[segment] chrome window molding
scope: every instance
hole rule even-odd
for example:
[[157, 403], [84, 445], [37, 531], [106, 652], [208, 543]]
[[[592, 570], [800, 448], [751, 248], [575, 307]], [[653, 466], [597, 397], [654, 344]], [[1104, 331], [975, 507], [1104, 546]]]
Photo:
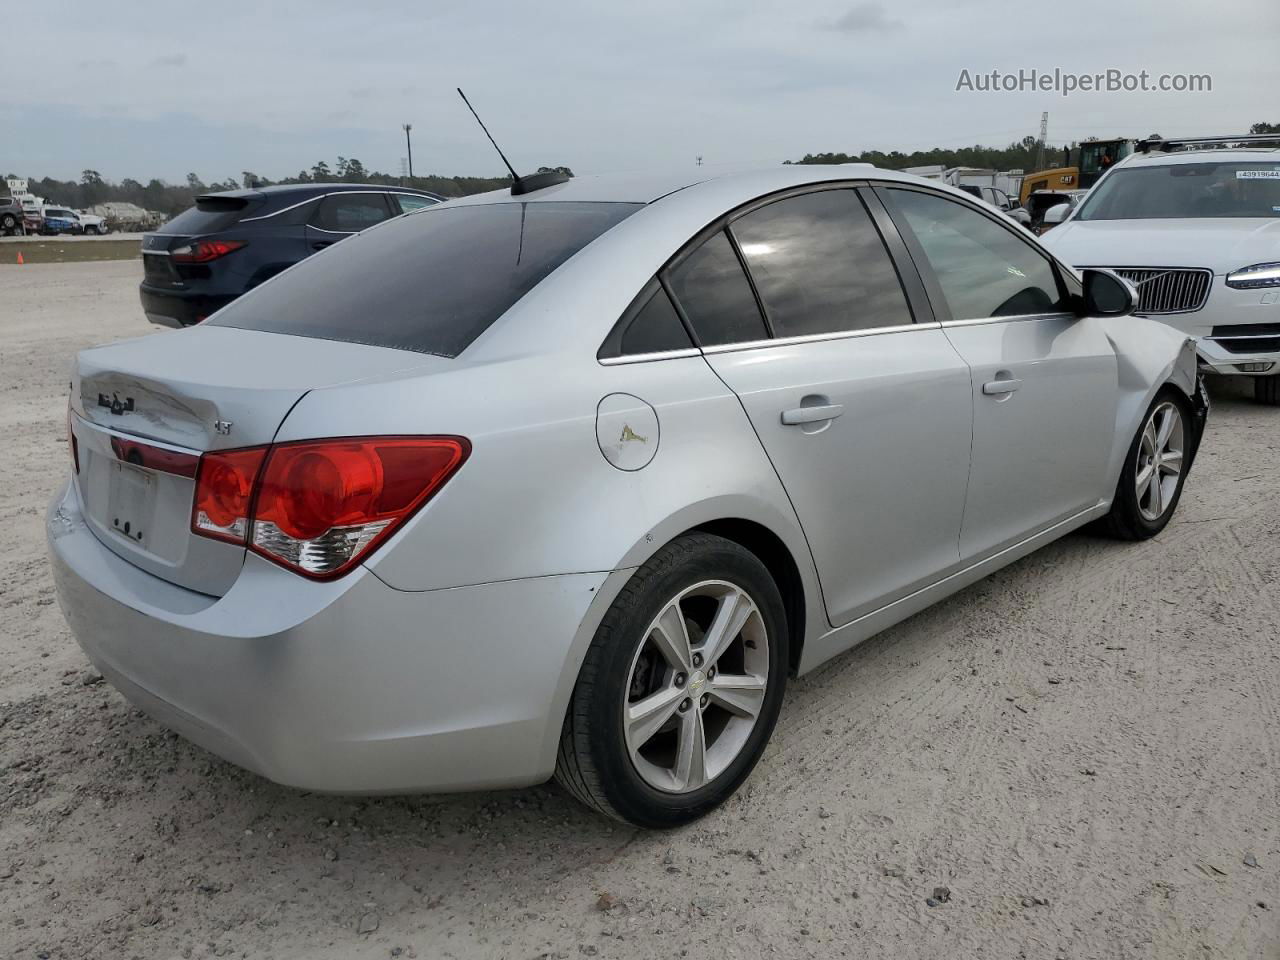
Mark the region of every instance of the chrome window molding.
[[765, 339], [735, 343], [642, 354], [629, 355], [597, 360], [601, 365], [608, 366], [656, 361], [761, 349], [784, 346], [858, 338], [879, 335], [941, 328], [943, 324], [936, 322], [916, 323], [770, 339]]
[[420, 194], [408, 193], [402, 190], [346, 190], [316, 195], [268, 214], [240, 219], [239, 223], [253, 222], [272, 218], [307, 204], [333, 196], [342, 195], [384, 195], [393, 196], [400, 195], [418, 197], [431, 200], [433, 205], [443, 202], [442, 200]]
[[795, 345], [857, 338], [930, 329], [940, 329], [942, 325], [937, 321], [928, 323], [915, 323], [787, 337], [751, 341], [703, 347], [702, 352], [709, 355], [782, 346]]
[[1067, 311], [1056, 311], [1048, 313], [986, 317], [957, 320], [949, 320], [942, 323], [944, 327], [981, 325], [1008, 322], [1018, 322], [1053, 319], [1075, 319], [1076, 315]]
[[636, 363], [643, 363], [701, 356], [701, 351], [696, 347], [689, 347], [675, 350], [663, 351], [606, 358], [598, 358], [598, 363], [604, 366], [611, 366]]

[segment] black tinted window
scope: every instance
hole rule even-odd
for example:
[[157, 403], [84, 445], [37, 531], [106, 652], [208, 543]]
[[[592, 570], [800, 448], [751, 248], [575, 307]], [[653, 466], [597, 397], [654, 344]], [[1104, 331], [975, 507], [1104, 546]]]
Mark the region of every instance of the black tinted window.
[[669, 280], [673, 293], [689, 319], [701, 343], [706, 346], [766, 339], [768, 334], [745, 273], [725, 233], [721, 231], [712, 236], [669, 272]]
[[920, 243], [938, 279], [954, 320], [1034, 314], [1062, 309], [1063, 303], [1051, 262], [1010, 230], [970, 207], [932, 194], [894, 189], [888, 192]]
[[760, 208], [736, 220], [732, 227], [777, 337], [795, 336], [908, 324], [913, 320], [894, 268], [878, 232], [860, 199], [853, 190], [825, 190], [781, 200]]
[[312, 224], [320, 229], [338, 232], [359, 232], [392, 216], [383, 194], [365, 194], [353, 193], [332, 195], [322, 200]]
[[611, 357], [628, 356], [684, 349], [694, 346], [665, 290], [655, 278], [644, 288], [621, 318], [597, 354], [602, 359]]
[[1241, 163], [1206, 162], [1202, 163], [1174, 163], [1143, 167], [1120, 168], [1106, 176], [1089, 196], [1076, 218], [1083, 221], [1098, 220], [1190, 218], [1274, 218], [1280, 216], [1280, 164], [1272, 162], [1247, 162]]
[[245, 216], [251, 215], [249, 211], [259, 208], [262, 201], [245, 198], [212, 196], [198, 199], [196, 206], [190, 208], [165, 224], [159, 232], [168, 234], [197, 235], [213, 233], [229, 228]]
[[552, 202], [440, 206], [397, 219], [337, 244], [233, 302], [209, 322], [217, 325], [363, 343], [455, 357], [520, 298], [581, 248], [638, 209], [640, 204]]

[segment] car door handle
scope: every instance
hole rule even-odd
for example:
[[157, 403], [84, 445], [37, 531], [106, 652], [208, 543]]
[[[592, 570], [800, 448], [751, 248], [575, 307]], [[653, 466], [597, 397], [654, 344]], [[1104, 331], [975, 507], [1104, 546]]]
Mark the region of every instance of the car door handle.
[[842, 415], [844, 409], [842, 404], [829, 404], [818, 406], [805, 406], [783, 411], [781, 415], [781, 422], [785, 425], [798, 425], [832, 420]]
[[332, 245], [334, 241], [316, 241], [311, 244], [313, 249], [318, 250], [326, 248]]
[[983, 384], [982, 391], [985, 395], [999, 395], [1012, 393], [1018, 389], [1021, 385], [1022, 381], [1018, 379], [997, 379]]

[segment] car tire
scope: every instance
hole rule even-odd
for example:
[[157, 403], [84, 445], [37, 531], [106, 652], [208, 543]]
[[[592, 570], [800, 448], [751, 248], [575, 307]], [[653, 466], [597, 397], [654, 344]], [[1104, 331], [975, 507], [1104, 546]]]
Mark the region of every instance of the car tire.
[[[680, 537], [662, 548], [633, 574], [607, 612], [585, 656], [562, 728], [556, 771], [557, 781], [581, 802], [603, 814], [645, 828], [672, 828], [700, 818], [733, 794], [758, 762], [777, 721], [789, 666], [787, 617], [779, 588], [760, 559], [739, 544], [714, 535], [697, 533]], [[718, 623], [728, 624], [728, 631], [710, 629]], [[640, 704], [656, 705], [650, 712]]]
[[1253, 378], [1254, 396], [1258, 403], [1274, 406], [1280, 406], [1280, 375], [1257, 376]]
[[7, 235], [17, 232], [17, 222], [15, 218], [11, 216], [6, 216], [0, 220], [0, 235]]
[[[1110, 511], [1098, 522], [1101, 532], [1118, 539], [1134, 541], [1149, 539], [1163, 530], [1176, 510], [1196, 448], [1195, 423], [1190, 402], [1174, 388], [1166, 388], [1158, 393], [1142, 419], [1140, 427], [1127, 453]], [[1153, 471], [1156, 479], [1138, 481], [1148, 470]]]

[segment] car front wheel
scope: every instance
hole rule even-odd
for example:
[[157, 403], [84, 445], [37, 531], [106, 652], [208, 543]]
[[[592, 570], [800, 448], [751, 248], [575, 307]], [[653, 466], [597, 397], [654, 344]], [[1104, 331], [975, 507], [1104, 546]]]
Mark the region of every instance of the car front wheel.
[[1170, 388], [1157, 395], [1129, 449], [1110, 511], [1101, 521], [1104, 531], [1120, 539], [1141, 540], [1155, 536], [1167, 525], [1177, 507], [1195, 448], [1194, 436], [1189, 402]]
[[582, 802], [611, 817], [649, 828], [675, 827], [700, 817], [731, 796], [756, 765], [773, 730], [782, 701], [788, 663], [787, 620], [780, 592], [763, 563], [743, 546], [720, 537], [702, 533], [683, 536], [664, 547], [632, 576], [602, 621], [584, 660], [563, 727], [556, 774], [558, 781]]

